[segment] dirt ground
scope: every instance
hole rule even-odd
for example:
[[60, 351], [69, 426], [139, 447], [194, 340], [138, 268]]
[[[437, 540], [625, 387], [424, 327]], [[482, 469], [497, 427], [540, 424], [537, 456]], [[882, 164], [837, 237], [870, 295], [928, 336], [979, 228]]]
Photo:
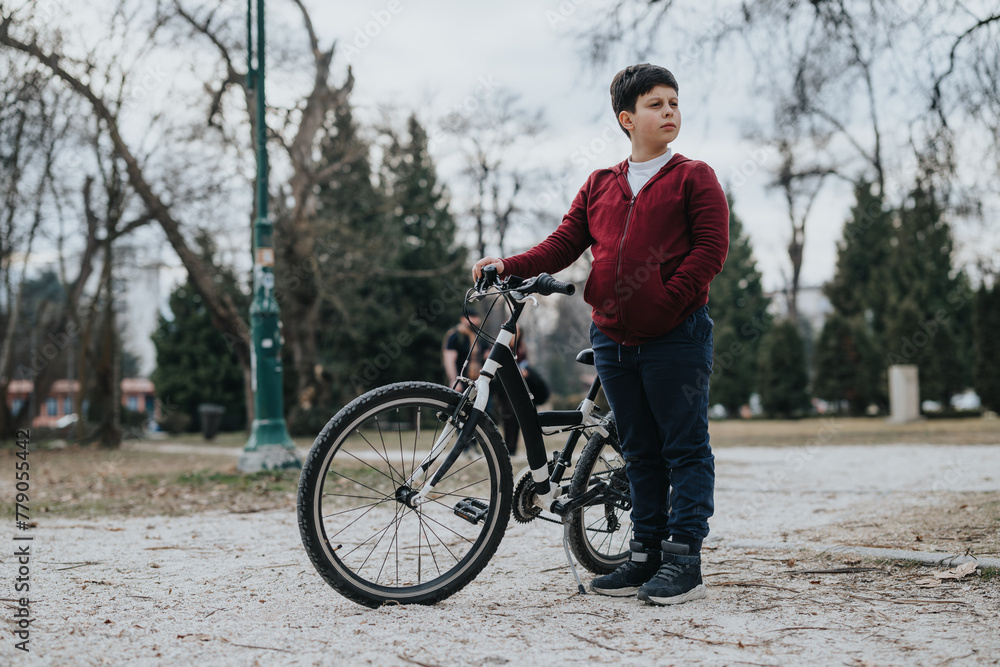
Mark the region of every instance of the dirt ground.
[[[579, 595], [564, 556], [558, 527], [541, 522], [511, 526], [495, 558], [478, 578], [453, 597], [433, 607], [362, 608], [342, 598], [322, 581], [303, 552], [294, 515], [296, 473], [236, 474], [233, 444], [166, 443], [111, 452], [67, 448], [32, 452], [32, 547], [32, 622], [30, 653], [15, 651], [11, 634], [0, 642], [0, 664], [51, 665], [149, 664], [294, 665], [449, 665], [584, 663], [638, 665], [704, 664], [963, 665], [1000, 664], [1000, 569], [992, 566], [957, 572], [953, 566], [919, 564], [925, 557], [972, 555], [989, 564], [1000, 558], [1000, 424], [983, 420], [929, 421], [902, 430], [869, 420], [827, 422], [811, 420], [763, 429], [757, 422], [712, 424], [717, 460], [717, 508], [703, 558], [710, 598], [673, 608], [650, 607], [631, 600]], [[0, 554], [5, 627], [13, 629], [15, 563], [5, 548]], [[890, 559], [841, 551], [849, 547], [904, 550], [914, 557]], [[13, 473], [0, 473], [0, 491], [9, 499], [13, 492]], [[0, 469], [14, 471], [13, 451], [0, 449]]]

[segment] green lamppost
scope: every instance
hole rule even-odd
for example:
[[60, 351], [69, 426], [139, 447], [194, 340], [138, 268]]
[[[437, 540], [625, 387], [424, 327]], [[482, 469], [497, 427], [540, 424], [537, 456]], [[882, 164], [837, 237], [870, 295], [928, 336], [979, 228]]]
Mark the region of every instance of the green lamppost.
[[239, 471], [252, 472], [261, 470], [302, 467], [287, 429], [283, 409], [282, 386], [281, 337], [279, 326], [279, 309], [274, 293], [274, 261], [273, 226], [268, 216], [268, 164], [266, 142], [265, 101], [265, 43], [264, 0], [257, 0], [257, 67], [253, 67], [252, 0], [248, 0], [247, 26], [248, 42], [248, 86], [256, 91], [257, 215], [254, 225], [253, 280], [254, 298], [250, 309], [252, 374], [255, 414], [250, 436], [238, 465]]

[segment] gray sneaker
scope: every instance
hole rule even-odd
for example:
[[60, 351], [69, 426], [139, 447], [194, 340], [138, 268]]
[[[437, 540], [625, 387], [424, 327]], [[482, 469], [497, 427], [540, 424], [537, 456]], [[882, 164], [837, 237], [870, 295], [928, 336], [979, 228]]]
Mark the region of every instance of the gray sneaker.
[[639, 588], [637, 598], [646, 602], [659, 605], [678, 604], [707, 597], [707, 590], [702, 580], [700, 565], [700, 556], [688, 555], [688, 546], [664, 540], [661, 545], [661, 564], [656, 574]]
[[646, 550], [640, 541], [630, 541], [630, 559], [621, 565], [614, 572], [593, 579], [590, 585], [591, 590], [597, 594], [620, 597], [633, 596], [639, 591], [641, 586], [654, 576], [660, 566], [660, 552], [654, 549]]

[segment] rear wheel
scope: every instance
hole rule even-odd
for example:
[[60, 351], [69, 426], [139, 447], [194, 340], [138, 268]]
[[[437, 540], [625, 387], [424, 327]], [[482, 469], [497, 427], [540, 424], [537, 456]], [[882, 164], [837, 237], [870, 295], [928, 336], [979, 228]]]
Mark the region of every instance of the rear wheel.
[[572, 514], [569, 520], [569, 544], [578, 561], [588, 570], [597, 574], [610, 573], [629, 558], [629, 544], [632, 534], [630, 489], [620, 447], [613, 433], [608, 438], [597, 434], [588, 441], [578, 461], [570, 485], [570, 497], [580, 496], [593, 485], [602, 482], [608, 484], [608, 491], [593, 504], [583, 507]]
[[458, 437], [454, 434], [435, 463], [409, 486], [404, 483], [429, 452], [458, 406], [461, 395], [443, 386], [426, 383], [408, 382], [381, 387], [356, 399], [333, 418], [316, 439], [303, 466], [298, 495], [298, 517], [303, 543], [316, 569], [331, 586], [353, 601], [372, 607], [388, 602], [430, 604], [448, 597], [470, 582], [492, 557], [506, 529], [511, 509], [512, 482], [511, 467], [504, 443], [492, 422], [485, 415], [478, 421], [473, 441], [422, 505], [411, 502], [415, 494], [427, 483]]

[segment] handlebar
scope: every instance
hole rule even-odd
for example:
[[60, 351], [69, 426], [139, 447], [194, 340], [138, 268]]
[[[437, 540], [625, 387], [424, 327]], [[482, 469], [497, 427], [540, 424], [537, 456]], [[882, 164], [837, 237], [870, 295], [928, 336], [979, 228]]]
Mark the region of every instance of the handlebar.
[[[549, 295], [554, 293], [558, 293], [572, 296], [575, 292], [575, 285], [571, 283], [567, 283], [557, 280], [547, 273], [541, 273], [534, 280], [535, 292], [542, 295]], [[520, 292], [525, 293], [525, 284], [517, 288]]]
[[509, 276], [503, 279], [498, 278], [496, 266], [491, 264], [483, 267], [481, 277], [476, 281], [475, 290], [483, 294], [490, 286], [497, 286], [501, 292], [510, 292], [515, 291], [522, 295], [537, 294], [545, 296], [557, 293], [567, 295], [573, 295], [576, 289], [574, 284], [557, 280], [547, 273], [542, 273], [533, 278], [526, 280], [516, 276]]

